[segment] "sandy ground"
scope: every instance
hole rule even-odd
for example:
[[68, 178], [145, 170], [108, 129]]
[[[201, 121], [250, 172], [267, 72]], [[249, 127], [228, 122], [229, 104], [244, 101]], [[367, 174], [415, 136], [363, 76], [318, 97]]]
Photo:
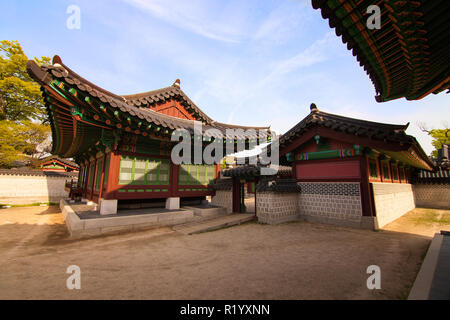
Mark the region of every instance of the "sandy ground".
[[[211, 232], [190, 236], [178, 234], [167, 228], [74, 241], [69, 239], [62, 217], [57, 207], [32, 207], [0, 210], [0, 299], [406, 299], [431, 239], [431, 231], [421, 234], [412, 234], [410, 228], [404, 224], [399, 227], [395, 222], [387, 227], [390, 231], [372, 231], [301, 222], [273, 226], [251, 223]], [[78, 265], [81, 269], [81, 290], [67, 290], [66, 285], [66, 270], [69, 265]], [[369, 290], [366, 286], [368, 275], [365, 269], [374, 264], [381, 267], [381, 290]]]
[[435, 233], [440, 233], [441, 230], [450, 231], [450, 210], [416, 208], [416, 209], [406, 214], [400, 218], [387, 225], [383, 229], [385, 230], [426, 236], [432, 238]]

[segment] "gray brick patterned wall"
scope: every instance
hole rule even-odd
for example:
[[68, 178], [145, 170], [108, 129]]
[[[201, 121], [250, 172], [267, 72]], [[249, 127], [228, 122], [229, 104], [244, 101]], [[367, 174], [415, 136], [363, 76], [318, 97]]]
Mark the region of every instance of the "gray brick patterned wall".
[[334, 195], [357, 196], [360, 196], [360, 188], [359, 183], [300, 183], [301, 187], [301, 194], [311, 194]]
[[258, 221], [262, 223], [273, 224], [277, 224], [285, 222], [297, 220], [298, 218], [298, 193], [280, 193], [266, 192], [262, 192], [257, 194], [256, 199], [256, 209]]
[[450, 184], [415, 184], [413, 187], [415, 198], [417, 208], [418, 207], [440, 208], [445, 209], [450, 209]]
[[[299, 182], [302, 191], [298, 193], [283, 193], [263, 192], [257, 193], [256, 202], [258, 220], [263, 223], [276, 224], [301, 219], [316, 222], [363, 228], [372, 228], [376, 226], [380, 228], [416, 207], [411, 184], [373, 183], [376, 216], [376, 222], [373, 217], [363, 217], [360, 190], [360, 184], [356, 182]], [[430, 200], [434, 197], [447, 196], [444, 201], [448, 201], [449, 188], [436, 188], [437, 184], [434, 188], [427, 186], [418, 186], [416, 195], [424, 198], [427, 194]], [[228, 212], [232, 212], [232, 192], [218, 190], [212, 200], [212, 204], [228, 208]]]
[[352, 182], [330, 182], [324, 183], [306, 182], [300, 184], [302, 192], [298, 195], [299, 217], [314, 222], [328, 223], [348, 226], [361, 227], [362, 207], [360, 195], [360, 184]]
[[385, 183], [372, 183], [377, 221], [379, 229], [387, 224], [400, 217], [411, 210], [415, 209], [415, 204], [413, 190], [411, 184]]
[[231, 213], [233, 211], [232, 208], [232, 191], [230, 190], [216, 190], [216, 194], [212, 197], [211, 204], [217, 206], [224, 207], [227, 209], [227, 213]]

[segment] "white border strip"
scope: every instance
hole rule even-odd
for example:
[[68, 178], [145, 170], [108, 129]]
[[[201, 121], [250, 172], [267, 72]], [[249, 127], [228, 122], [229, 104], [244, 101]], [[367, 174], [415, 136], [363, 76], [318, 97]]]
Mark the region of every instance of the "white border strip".
[[433, 239], [415, 282], [408, 298], [408, 300], [428, 300], [429, 298], [432, 283], [439, 256], [440, 251], [444, 236], [440, 234], [436, 233]]

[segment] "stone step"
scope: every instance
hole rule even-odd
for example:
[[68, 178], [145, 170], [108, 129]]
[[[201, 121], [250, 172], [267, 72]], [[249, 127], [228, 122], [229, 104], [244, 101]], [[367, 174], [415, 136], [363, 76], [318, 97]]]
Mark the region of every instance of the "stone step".
[[205, 220], [198, 222], [183, 224], [175, 226], [171, 229], [178, 232], [189, 235], [196, 234], [208, 231], [211, 231], [227, 227], [241, 224], [255, 219], [255, 214], [231, 214], [211, 219]]
[[226, 208], [222, 207], [214, 206], [205, 207], [199, 206], [184, 206], [182, 207], [192, 211], [193, 211], [196, 216], [205, 217], [214, 217], [218, 216], [227, 215], [227, 211]]

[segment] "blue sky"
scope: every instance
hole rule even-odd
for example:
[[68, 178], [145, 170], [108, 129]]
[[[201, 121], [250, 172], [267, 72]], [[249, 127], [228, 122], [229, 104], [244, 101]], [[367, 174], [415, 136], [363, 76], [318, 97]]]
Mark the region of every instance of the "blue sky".
[[[417, 128], [417, 122], [423, 122], [430, 128], [441, 128], [450, 118], [449, 97], [444, 93], [429, 96], [419, 101], [407, 101], [403, 99], [378, 104], [374, 98], [375, 90], [367, 75], [317, 10], [313, 10], [309, 0], [281, 0], [275, 1], [253, 0], [226, 1], [202, 0], [122, 0], [20, 1], [0, 0], [0, 10], [3, 14], [0, 23], [0, 38], [20, 41], [29, 57], [59, 54], [64, 63], [92, 82], [117, 94], [129, 94], [157, 89], [171, 85], [179, 77], [183, 91], [208, 115], [217, 121], [246, 125], [269, 125], [279, 133], [285, 132], [309, 113], [309, 105], [313, 102], [323, 111], [387, 123], [411, 123], [407, 132], [417, 138], [426, 152], [432, 152], [431, 139]], [[81, 28], [77, 30], [68, 29], [65, 24], [70, 15], [65, 12], [69, 5], [78, 5], [81, 11]]]

